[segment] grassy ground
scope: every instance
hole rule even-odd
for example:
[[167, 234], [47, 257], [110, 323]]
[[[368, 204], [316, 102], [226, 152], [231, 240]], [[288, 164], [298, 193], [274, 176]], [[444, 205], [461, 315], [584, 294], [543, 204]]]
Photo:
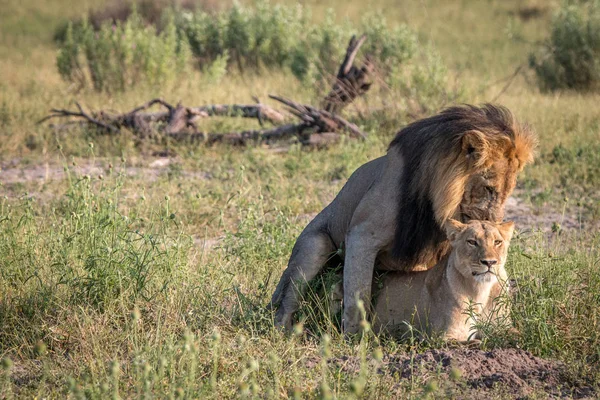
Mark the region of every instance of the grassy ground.
[[[62, 1], [10, 0], [0, 8], [0, 182], [0, 286], [0, 358], [5, 357], [0, 376], [0, 397], [103, 398], [110, 396], [133, 397], [327, 397], [326, 386], [339, 398], [362, 395], [380, 399], [391, 395], [472, 397], [461, 377], [436, 389], [431, 380], [445, 381], [442, 372], [420, 374], [404, 380], [390, 373], [377, 374], [380, 355], [409, 354], [442, 345], [436, 342], [399, 344], [367, 335], [359, 344], [346, 342], [314, 303], [303, 310], [307, 331], [288, 338], [272, 328], [271, 317], [264, 310], [296, 238], [309, 219], [331, 199], [356, 167], [382, 154], [394, 132], [409, 118], [402, 113], [364, 124], [371, 136], [364, 144], [348, 141], [324, 151], [308, 151], [296, 145], [282, 152], [263, 147], [235, 148], [226, 147], [168, 146], [178, 157], [167, 162], [152, 157], [152, 152], [166, 150], [164, 143], [140, 144], [132, 136], [97, 137], [91, 132], [58, 133], [36, 122], [53, 106], [66, 108], [75, 97], [90, 108], [128, 109], [153, 97], [193, 104], [244, 102], [273, 92], [305, 102], [316, 102], [315, 94], [284, 72], [232, 77], [219, 85], [205, 83], [199, 73], [173, 87], [141, 88], [114, 96], [89, 92], [73, 93], [57, 74], [52, 33], [67, 18], [83, 15], [87, 5]], [[439, 50], [456, 81], [465, 87], [464, 101], [475, 103], [494, 100], [507, 106], [536, 129], [541, 140], [537, 161], [521, 175], [517, 192], [534, 214], [557, 216], [555, 221], [518, 227], [520, 234], [512, 242], [508, 271], [521, 285], [511, 309], [520, 334], [516, 342], [499, 331], [484, 346], [516, 347], [565, 363], [564, 381], [600, 385], [600, 286], [598, 221], [600, 217], [600, 147], [598, 95], [570, 93], [540, 94], [527, 67], [513, 81], [507, 80], [546, 34], [554, 4], [535, 0], [494, 2], [432, 0], [400, 3], [381, 0], [368, 3], [369, 8], [381, 8], [390, 20], [406, 23], [418, 32], [422, 44], [431, 43]], [[310, 1], [317, 19], [327, 7], [337, 7], [340, 18], [357, 19], [366, 5], [360, 2]], [[247, 127], [254, 122], [222, 120], [214, 125], [223, 128]], [[542, 11], [532, 19], [523, 19], [518, 12], [536, 5]], [[559, 229], [565, 217], [583, 224], [583, 229]], [[358, 367], [347, 369], [325, 360], [355, 360]], [[511, 397], [501, 384], [485, 396]], [[529, 395], [545, 397], [543, 388]], [[320, 339], [327, 332], [331, 342]]]

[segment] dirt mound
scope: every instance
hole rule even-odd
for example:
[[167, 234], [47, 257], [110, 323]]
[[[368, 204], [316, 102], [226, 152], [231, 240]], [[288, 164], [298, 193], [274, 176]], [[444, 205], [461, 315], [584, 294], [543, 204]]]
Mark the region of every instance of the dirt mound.
[[[560, 362], [542, 359], [520, 349], [499, 349], [488, 351], [477, 349], [460, 347], [441, 350], [430, 350], [417, 354], [404, 353], [386, 355], [378, 366], [378, 373], [392, 376], [398, 380], [397, 389], [400, 390], [404, 380], [416, 379], [427, 381], [432, 378], [439, 381], [440, 389], [453, 397], [476, 399], [487, 399], [494, 395], [510, 398], [525, 398], [538, 395], [563, 398], [596, 398], [597, 394], [593, 388], [568, 379], [563, 372], [564, 368]], [[360, 358], [344, 356], [327, 360], [329, 364], [334, 365], [350, 374], [358, 374], [360, 367]], [[319, 363], [318, 358], [308, 362], [312, 368]], [[373, 366], [375, 360], [371, 359], [367, 361]]]
[[501, 387], [510, 395], [518, 397], [525, 396], [533, 392], [543, 391], [552, 396], [582, 398], [593, 396], [593, 390], [588, 387], [580, 387], [566, 380], [562, 373], [562, 365], [558, 362], [542, 359], [534, 356], [529, 352], [517, 349], [498, 349], [490, 351], [485, 351], [477, 349], [460, 348], [444, 350], [430, 350], [412, 357], [408, 355], [390, 355], [385, 358], [382, 373], [396, 373], [403, 378], [410, 378], [413, 374], [421, 375], [427, 372], [439, 372], [442, 377], [447, 377], [458, 370], [467, 386], [478, 392]]

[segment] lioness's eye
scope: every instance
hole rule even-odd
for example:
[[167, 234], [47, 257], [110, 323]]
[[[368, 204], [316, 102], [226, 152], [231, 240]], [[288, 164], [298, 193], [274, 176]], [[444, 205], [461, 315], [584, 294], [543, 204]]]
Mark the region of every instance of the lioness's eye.
[[474, 240], [467, 240], [467, 242], [469, 245], [476, 246], [477, 244], [478, 243]]
[[503, 243], [502, 240], [495, 240], [494, 242], [495, 246], [499, 246]]

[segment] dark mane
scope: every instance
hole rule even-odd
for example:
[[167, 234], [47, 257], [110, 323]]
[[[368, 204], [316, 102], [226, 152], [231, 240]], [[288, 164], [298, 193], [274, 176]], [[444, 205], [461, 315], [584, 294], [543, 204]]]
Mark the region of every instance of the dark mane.
[[444, 184], [450, 183], [435, 176], [441, 170], [446, 170], [450, 167], [462, 168], [464, 161], [464, 153], [461, 146], [461, 139], [466, 132], [477, 131], [487, 135], [508, 137], [514, 144], [515, 133], [513, 127], [514, 121], [510, 112], [502, 107], [487, 104], [481, 107], [467, 105], [448, 108], [437, 115], [414, 122], [402, 129], [390, 144], [388, 151], [398, 151], [403, 160], [403, 172], [400, 179], [399, 209], [393, 249], [394, 256], [410, 268], [419, 264], [429, 264], [437, 262], [447, 251], [448, 245], [446, 238], [435, 216], [434, 203], [431, 196], [430, 183], [436, 179]]

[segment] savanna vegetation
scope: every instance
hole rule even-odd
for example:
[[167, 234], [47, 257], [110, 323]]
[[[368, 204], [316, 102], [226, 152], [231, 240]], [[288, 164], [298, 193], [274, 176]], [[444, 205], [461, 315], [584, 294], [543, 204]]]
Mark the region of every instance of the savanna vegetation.
[[[145, 0], [127, 9], [102, 0], [89, 5], [64, 1], [7, 0], [0, 8], [0, 355], [0, 398], [303, 398], [472, 397], [472, 387], [454, 368], [448, 378], [441, 369], [404, 377], [383, 367], [397, 353], [413, 358], [429, 349], [449, 347], [435, 338], [397, 342], [365, 331], [359, 341], [345, 341], [326, 294], [337, 277], [332, 273], [320, 277], [307, 298], [294, 333], [288, 336], [273, 328], [272, 317], [265, 307], [301, 229], [335, 194], [356, 167], [384, 153], [395, 132], [406, 123], [457, 102], [500, 102], [533, 127], [541, 140], [535, 162], [521, 174], [515, 194], [517, 229], [506, 270], [519, 286], [509, 305], [518, 336], [501, 326], [481, 326], [488, 334], [482, 349], [515, 348], [561, 363], [562, 395], [577, 396], [576, 386], [600, 390], [600, 116], [597, 105], [600, 31], [596, 1], [480, 0], [403, 2], [376, 0], [366, 6], [363, 1], [239, 2], [186, 1], [171, 9], [170, 2]], [[154, 97], [193, 105], [268, 102], [268, 94], [278, 94], [317, 106], [328, 90], [351, 34], [368, 34], [359, 58], [371, 54], [378, 74], [371, 90], [342, 113], [369, 134], [365, 141], [347, 139], [324, 150], [308, 150], [293, 141], [278, 145], [214, 146], [157, 139], [143, 140], [125, 131], [112, 135], [75, 125], [63, 130], [37, 123], [52, 107], [69, 108], [76, 99], [90, 109], [128, 110]], [[240, 118], [214, 118], [203, 122], [203, 129], [223, 131], [253, 128], [258, 122]], [[489, 398], [515, 396], [500, 382], [485, 392]], [[532, 397], [548, 397], [548, 388], [538, 387], [527, 394]]]

